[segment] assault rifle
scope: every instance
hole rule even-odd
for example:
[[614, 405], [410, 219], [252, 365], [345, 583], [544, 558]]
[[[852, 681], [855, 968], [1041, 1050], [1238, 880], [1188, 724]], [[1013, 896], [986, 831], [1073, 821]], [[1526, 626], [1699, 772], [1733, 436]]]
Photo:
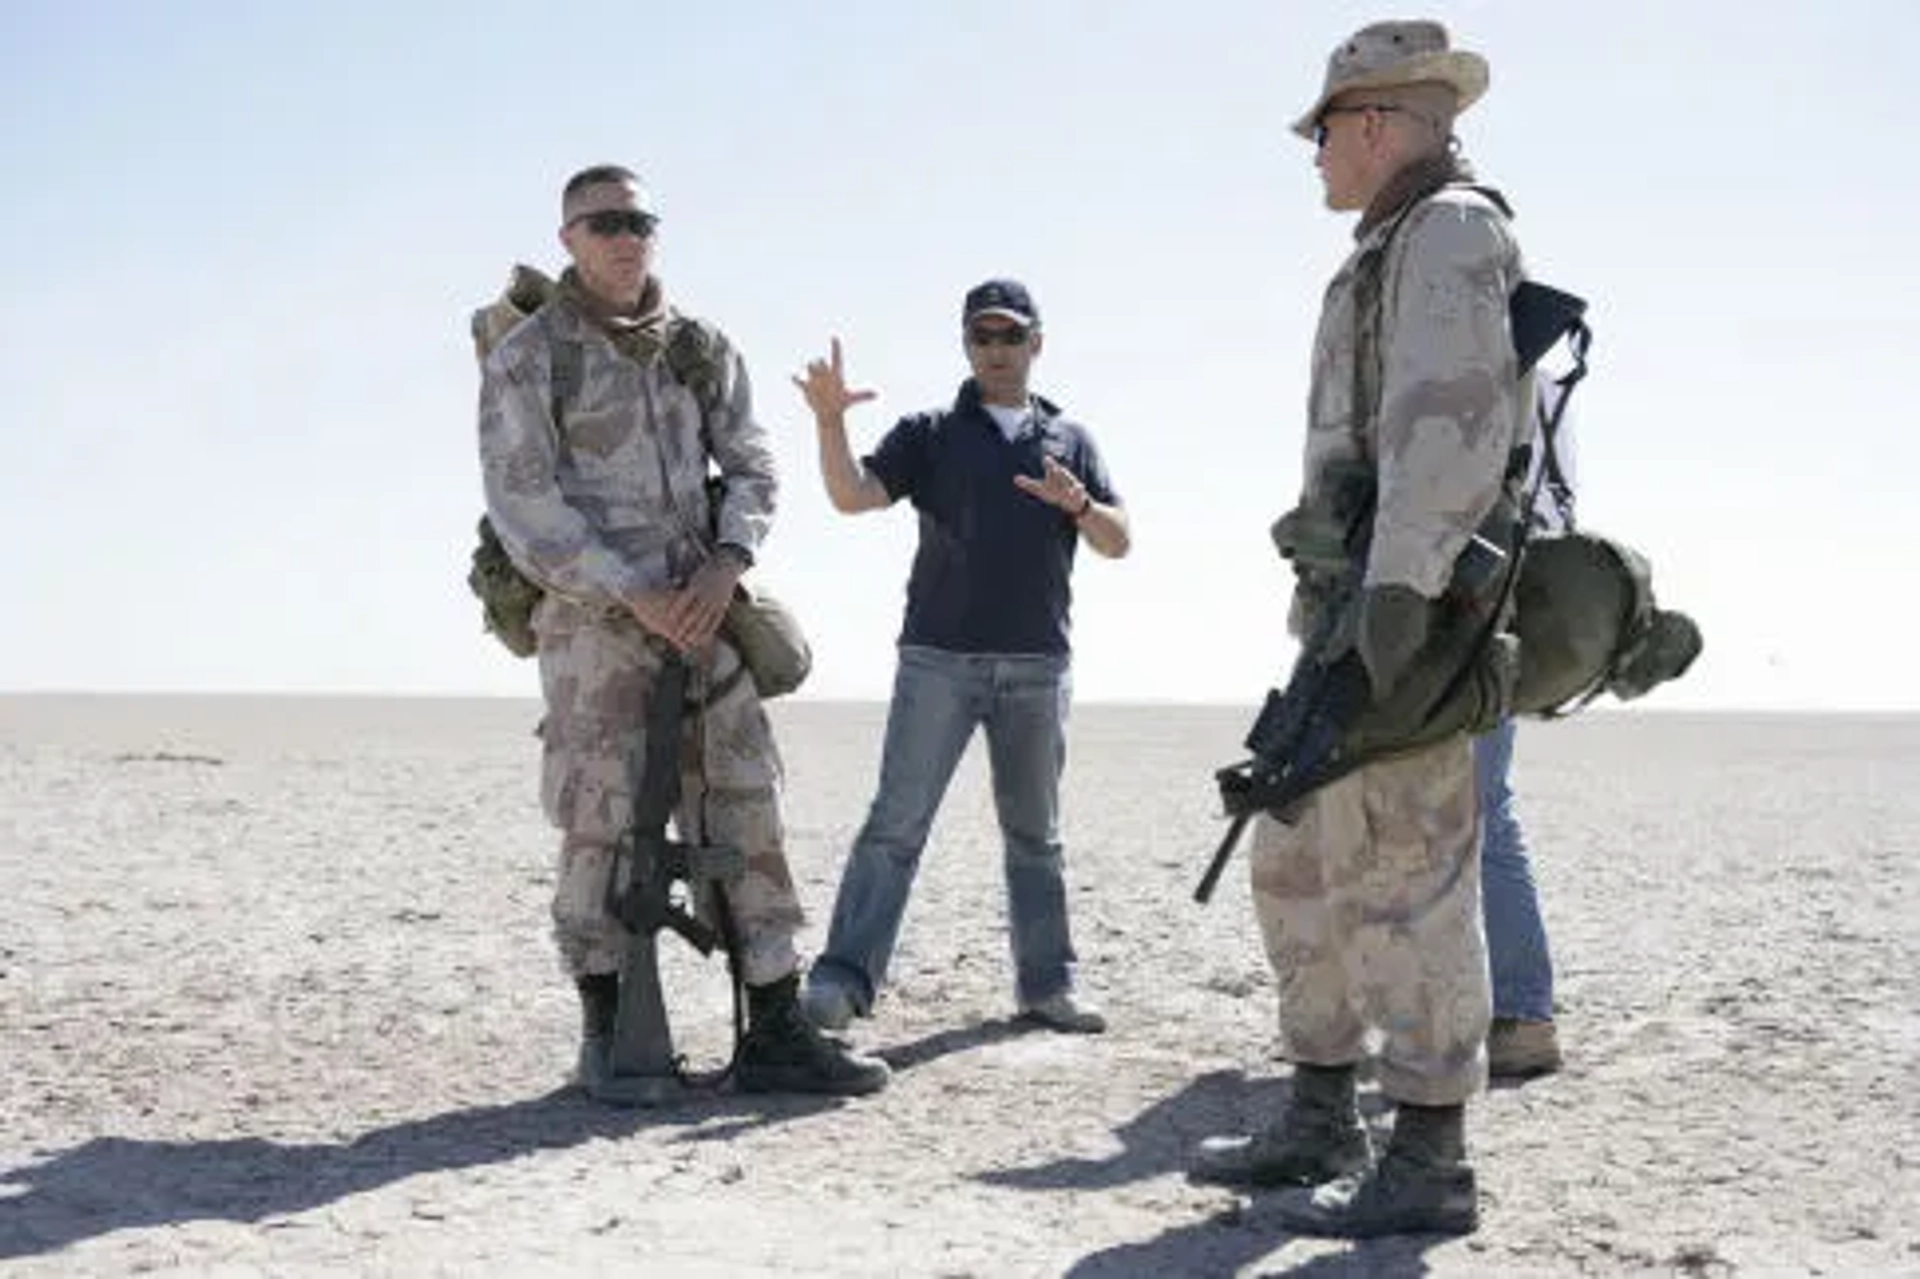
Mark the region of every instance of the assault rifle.
[[1322, 509], [1296, 508], [1276, 522], [1272, 536], [1281, 555], [1293, 562], [1305, 589], [1317, 593], [1315, 626], [1303, 643], [1285, 688], [1271, 689], [1244, 743], [1252, 757], [1216, 771], [1215, 780], [1230, 824], [1195, 891], [1194, 901], [1206, 904], [1252, 817], [1263, 811], [1281, 811], [1360, 764], [1343, 750], [1347, 727], [1369, 704], [1372, 688], [1353, 642], [1376, 499], [1371, 466], [1356, 461], [1327, 486], [1332, 498]]
[[[659, 977], [657, 933], [665, 927], [706, 956], [725, 946], [733, 983], [735, 1053], [743, 1033], [741, 977], [725, 885], [743, 874], [744, 858], [737, 848], [669, 840], [666, 828], [681, 800], [680, 754], [690, 669], [680, 655], [668, 654], [650, 693], [643, 747], [632, 760], [633, 821], [619, 849], [608, 889], [607, 908], [631, 933], [619, 976], [619, 998], [614, 1032], [612, 1085], [601, 1099], [627, 1105], [656, 1106], [673, 1099], [690, 1080], [675, 1053]], [[705, 923], [686, 902], [704, 888], [711, 896], [718, 928]], [[675, 897], [675, 884], [684, 886], [684, 898]]]
[[[1215, 771], [1215, 781], [1230, 824], [1194, 893], [1195, 902], [1206, 904], [1247, 826], [1260, 811], [1283, 813], [1312, 792], [1385, 753], [1380, 738], [1355, 733], [1356, 725], [1374, 705], [1370, 682], [1354, 642], [1377, 495], [1372, 464], [1356, 459], [1325, 478], [1326, 501], [1318, 507], [1299, 507], [1281, 517], [1272, 530], [1276, 547], [1315, 593], [1316, 619], [1283, 689], [1270, 689], [1245, 742], [1251, 758]], [[1584, 322], [1585, 300], [1531, 280], [1518, 286], [1509, 300], [1509, 320], [1519, 373], [1525, 374], [1564, 336], [1576, 365], [1558, 380], [1560, 392], [1551, 418], [1541, 424], [1548, 471], [1555, 469], [1552, 441], [1569, 393], [1585, 373], [1589, 333]], [[1525, 538], [1524, 525], [1512, 538], [1504, 528], [1484, 527], [1455, 568], [1455, 583], [1480, 600], [1479, 617], [1497, 618], [1502, 598], [1511, 590]], [[1454, 672], [1439, 689], [1410, 686], [1396, 693], [1385, 719], [1405, 725], [1441, 701], [1462, 676]], [[1512, 464], [1525, 476], [1532, 440], [1517, 448]]]

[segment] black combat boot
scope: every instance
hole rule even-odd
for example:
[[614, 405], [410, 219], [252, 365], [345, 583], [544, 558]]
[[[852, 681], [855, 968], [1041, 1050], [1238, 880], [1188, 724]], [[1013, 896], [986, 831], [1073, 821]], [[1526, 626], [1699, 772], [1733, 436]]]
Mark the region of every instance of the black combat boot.
[[1456, 1235], [1472, 1233], [1478, 1226], [1476, 1184], [1464, 1155], [1464, 1106], [1419, 1106], [1402, 1103], [1398, 1108], [1393, 1135], [1377, 1166], [1362, 1173], [1344, 1177], [1312, 1190], [1301, 1190], [1275, 1204], [1275, 1218], [1296, 1233], [1361, 1240], [1384, 1235], [1426, 1233]]
[[1367, 1132], [1357, 1107], [1353, 1064], [1327, 1067], [1301, 1064], [1295, 1066], [1292, 1093], [1284, 1110], [1273, 1124], [1250, 1137], [1210, 1138], [1204, 1141], [1187, 1168], [1189, 1179], [1199, 1182], [1244, 1187], [1311, 1186], [1365, 1169], [1371, 1153]]
[[883, 1061], [855, 1053], [848, 1046], [816, 1029], [803, 1013], [798, 1000], [799, 976], [792, 974], [772, 983], [748, 987], [749, 1021], [735, 1068], [737, 1087], [746, 1092], [790, 1092], [849, 1096], [873, 1093], [885, 1087], [891, 1074]]
[[575, 980], [582, 1006], [582, 1036], [573, 1083], [591, 1095], [597, 1096], [606, 1089], [613, 1074], [613, 1047], [619, 995], [618, 978], [615, 973], [585, 975]]

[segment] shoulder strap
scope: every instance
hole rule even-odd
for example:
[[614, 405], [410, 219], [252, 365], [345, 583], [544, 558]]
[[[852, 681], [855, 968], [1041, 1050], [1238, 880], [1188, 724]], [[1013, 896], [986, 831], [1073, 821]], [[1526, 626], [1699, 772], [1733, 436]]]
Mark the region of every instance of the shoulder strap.
[[564, 440], [563, 414], [580, 392], [584, 379], [584, 354], [580, 344], [559, 334], [554, 325], [550, 306], [542, 306], [536, 314], [548, 346], [550, 374], [550, 409], [555, 427]]
[[1565, 477], [1558, 455], [1554, 433], [1561, 415], [1557, 404], [1551, 426], [1542, 415], [1543, 452], [1541, 482], [1551, 497], [1565, 529], [1571, 531], [1575, 526], [1575, 497], [1571, 484]]
[[1503, 197], [1494, 189], [1461, 182], [1444, 182], [1413, 194], [1391, 218], [1383, 230], [1356, 263], [1354, 288], [1355, 332], [1353, 411], [1356, 422], [1370, 419], [1378, 413], [1380, 370], [1379, 337], [1383, 322], [1385, 277], [1388, 253], [1403, 224], [1433, 196], [1447, 189], [1472, 189], [1491, 201], [1505, 215], [1509, 213]]
[[[1563, 334], [1574, 364], [1568, 371], [1552, 381], [1557, 390], [1551, 412], [1538, 413], [1542, 455], [1540, 471], [1531, 490], [1527, 495], [1525, 509], [1531, 526], [1541, 488], [1545, 486], [1569, 531], [1574, 527], [1574, 493], [1558, 457], [1557, 433], [1573, 390], [1587, 374], [1587, 354], [1593, 337], [1581, 314], [1586, 304], [1574, 298], [1579, 307], [1556, 331], [1556, 337]], [[1516, 327], [1523, 297], [1532, 295], [1531, 291], [1557, 292], [1529, 281], [1522, 284], [1515, 294]], [[1521, 456], [1522, 476], [1528, 464], [1524, 459], [1532, 447], [1530, 440], [1517, 451]]]
[[1396, 214], [1376, 243], [1362, 254], [1354, 268], [1354, 315], [1355, 331], [1353, 365], [1352, 410], [1353, 422], [1360, 423], [1372, 420], [1378, 413], [1381, 378], [1379, 340], [1383, 321], [1384, 289], [1387, 251], [1404, 220], [1421, 201], [1417, 198]]
[[579, 393], [584, 381], [584, 353], [579, 343], [560, 335], [553, 322], [554, 283], [527, 265], [515, 265], [507, 289], [498, 300], [473, 312], [469, 326], [477, 358], [483, 362], [502, 338], [529, 320], [538, 325], [549, 354], [550, 384], [549, 409], [559, 451], [566, 453], [565, 413]]
[[696, 318], [673, 311], [666, 324], [662, 355], [673, 377], [692, 392], [704, 413], [711, 414], [720, 408], [725, 383], [724, 340], [716, 329]]

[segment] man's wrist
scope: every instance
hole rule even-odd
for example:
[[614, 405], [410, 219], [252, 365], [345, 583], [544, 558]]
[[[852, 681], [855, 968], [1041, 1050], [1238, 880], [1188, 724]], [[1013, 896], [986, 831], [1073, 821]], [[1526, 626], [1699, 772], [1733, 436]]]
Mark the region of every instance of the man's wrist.
[[1083, 493], [1083, 500], [1078, 509], [1072, 513], [1071, 518], [1077, 523], [1083, 520], [1093, 510], [1094, 500], [1090, 493]]
[[715, 557], [727, 560], [739, 573], [743, 573], [752, 567], [754, 562], [753, 555], [746, 547], [734, 542], [722, 542], [715, 547]]

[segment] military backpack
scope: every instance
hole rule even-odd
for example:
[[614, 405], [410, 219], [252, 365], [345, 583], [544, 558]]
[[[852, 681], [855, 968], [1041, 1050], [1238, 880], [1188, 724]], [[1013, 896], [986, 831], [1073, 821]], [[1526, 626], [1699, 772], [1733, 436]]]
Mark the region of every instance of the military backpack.
[[[1586, 375], [1591, 339], [1584, 299], [1537, 282], [1524, 281], [1509, 299], [1509, 320], [1519, 372], [1545, 378], [1536, 365], [1563, 342], [1572, 367], [1554, 380], [1555, 393], [1538, 397], [1537, 433], [1509, 456], [1508, 489], [1461, 556], [1436, 612], [1435, 637], [1417, 660], [1415, 672], [1387, 699], [1364, 710], [1347, 726], [1345, 753], [1351, 757], [1408, 750], [1460, 732], [1483, 733], [1512, 715], [1555, 718], [1579, 709], [1604, 692], [1629, 700], [1687, 672], [1704, 647], [1698, 627], [1689, 616], [1657, 606], [1648, 558], [1621, 541], [1572, 524], [1570, 498], [1554, 442], [1573, 390]], [[1412, 199], [1356, 268], [1355, 413], [1368, 414], [1376, 403], [1386, 253], [1395, 231], [1425, 197]], [[1364, 464], [1334, 501], [1340, 526], [1319, 550], [1321, 560], [1349, 558], [1374, 510], [1373, 467]], [[1276, 544], [1298, 567], [1315, 549], [1299, 530], [1328, 522], [1298, 508], [1274, 526]], [[1544, 492], [1559, 502], [1568, 527], [1552, 537], [1533, 537], [1533, 514]], [[1475, 186], [1475, 190], [1509, 214], [1498, 192]]]
[[[1584, 299], [1537, 282], [1524, 280], [1509, 299], [1509, 318], [1518, 369], [1545, 378], [1538, 361], [1563, 343], [1572, 366], [1553, 380], [1555, 392], [1536, 397], [1537, 433], [1512, 453], [1508, 478], [1535, 477], [1523, 491], [1517, 512], [1496, 512], [1495, 518], [1512, 520], [1495, 534], [1505, 539], [1507, 556], [1501, 568], [1505, 607], [1489, 619], [1479, 649], [1451, 684], [1452, 705], [1444, 701], [1432, 711], [1430, 729], [1462, 723], [1471, 731], [1485, 731], [1511, 715], [1557, 718], [1580, 708], [1604, 692], [1628, 701], [1686, 673], [1704, 648], [1700, 630], [1689, 616], [1657, 606], [1649, 559], [1620, 540], [1574, 525], [1572, 495], [1556, 452], [1556, 437], [1573, 390], [1586, 377], [1591, 336]], [[1535, 513], [1544, 494], [1556, 503], [1566, 527], [1552, 536], [1535, 537]], [[1474, 575], [1472, 546], [1456, 568], [1456, 580]]]

